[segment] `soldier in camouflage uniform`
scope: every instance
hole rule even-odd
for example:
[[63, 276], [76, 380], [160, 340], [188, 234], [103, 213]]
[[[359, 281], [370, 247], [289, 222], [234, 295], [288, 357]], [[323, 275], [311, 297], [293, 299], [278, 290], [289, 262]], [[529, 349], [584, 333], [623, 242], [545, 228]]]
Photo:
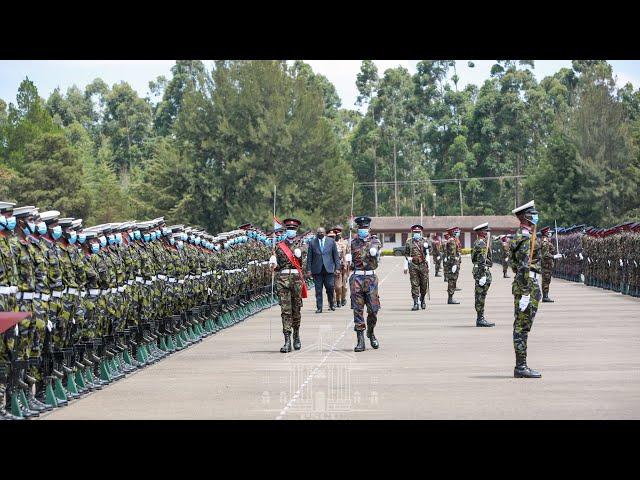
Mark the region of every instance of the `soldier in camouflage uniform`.
[[294, 218], [288, 218], [283, 221], [286, 231], [286, 239], [276, 244], [275, 250], [269, 261], [271, 268], [276, 274], [276, 287], [279, 300], [285, 342], [280, 351], [285, 354], [291, 351], [291, 334], [293, 330], [293, 348], [298, 351], [301, 347], [301, 343], [299, 331], [301, 322], [301, 315], [302, 299], [306, 297], [306, 287], [302, 271], [303, 260], [301, 246], [302, 242], [296, 239], [298, 229], [301, 222]]
[[488, 242], [490, 237], [488, 223], [484, 223], [473, 228], [477, 234], [477, 238], [473, 245], [471, 257], [473, 265], [472, 275], [475, 281], [475, 307], [477, 314], [476, 327], [492, 327], [496, 324], [485, 321], [484, 315], [486, 295], [490, 287], [492, 278], [490, 269], [492, 265], [492, 260], [491, 251], [488, 246]]
[[[357, 237], [351, 241], [351, 253], [346, 255], [346, 261], [351, 263], [353, 271], [349, 281], [351, 296], [351, 305], [354, 317], [354, 329], [357, 335], [357, 344], [353, 351], [360, 352], [365, 351], [364, 331], [366, 327], [366, 335], [370, 340], [371, 346], [375, 349], [379, 348], [379, 343], [374, 333], [377, 322], [377, 313], [380, 308], [380, 301], [378, 293], [378, 279], [374, 271], [378, 268], [381, 245], [379, 240], [369, 235], [371, 218], [366, 216], [356, 217], [355, 222], [358, 226]], [[367, 315], [366, 324], [363, 316], [365, 304], [367, 308]]]
[[405, 244], [404, 253], [405, 258], [404, 267], [404, 274], [410, 273], [411, 294], [413, 301], [412, 311], [416, 311], [419, 309], [418, 298], [420, 299], [420, 305], [422, 309], [426, 309], [425, 297], [429, 289], [429, 266], [428, 262], [431, 246], [423, 236], [423, 226], [415, 224], [411, 228], [411, 236]]
[[508, 274], [510, 245], [510, 239], [508, 235], [502, 235], [500, 239], [502, 251], [501, 254], [502, 260], [503, 278], [511, 278]]
[[442, 242], [439, 235], [434, 237], [432, 244], [433, 254], [432, 252], [435, 272], [434, 277], [439, 277], [440, 276], [439, 272], [442, 267]]
[[551, 228], [547, 226], [541, 230], [541, 257], [542, 279], [542, 293], [543, 295], [542, 302], [554, 302], [548, 295], [553, 268], [554, 260], [563, 256], [556, 253], [554, 244], [551, 239], [552, 233]]
[[514, 296], [514, 311], [515, 319], [513, 329], [513, 340], [516, 359], [516, 365], [514, 369], [514, 378], [540, 378], [541, 374], [526, 365], [528, 336], [535, 318], [541, 296], [539, 281], [541, 270], [540, 246], [536, 245], [532, 253], [532, 243], [535, 239], [535, 226], [538, 221], [538, 213], [532, 201], [513, 210], [520, 221], [520, 226], [511, 242], [510, 253], [510, 261], [514, 276], [512, 287], [512, 292]]
[[341, 307], [346, 305], [346, 296], [347, 292], [346, 283], [348, 275], [348, 266], [345, 260], [346, 255], [348, 252], [348, 244], [345, 240], [341, 238], [342, 234], [342, 228], [338, 226], [331, 230], [328, 235], [332, 232], [335, 234], [334, 240], [335, 239], [340, 261], [340, 268], [336, 269], [334, 281], [335, 287], [335, 291], [336, 307]]
[[459, 302], [453, 298], [453, 296], [456, 290], [456, 285], [460, 270], [461, 255], [460, 250], [460, 244], [458, 239], [460, 232], [459, 227], [452, 227], [447, 230], [449, 237], [445, 246], [445, 256], [444, 261], [445, 275], [447, 279], [448, 286], [447, 290], [448, 296], [447, 304], [459, 304]]

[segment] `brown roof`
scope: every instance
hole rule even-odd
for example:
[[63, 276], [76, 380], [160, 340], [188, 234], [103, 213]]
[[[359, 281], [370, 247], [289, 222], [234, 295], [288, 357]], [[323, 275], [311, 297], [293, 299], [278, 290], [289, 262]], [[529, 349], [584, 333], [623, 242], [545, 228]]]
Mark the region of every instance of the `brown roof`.
[[[444, 231], [448, 228], [456, 226], [468, 231], [485, 222], [489, 222], [489, 227], [494, 230], [516, 230], [519, 226], [519, 220], [514, 216], [509, 215], [467, 216], [438, 216], [434, 217], [425, 215], [422, 219], [422, 224], [425, 230], [440, 231]], [[372, 217], [371, 226], [372, 231], [398, 232], [409, 231], [412, 225], [420, 223], [420, 216], [406, 216], [404, 217]]]

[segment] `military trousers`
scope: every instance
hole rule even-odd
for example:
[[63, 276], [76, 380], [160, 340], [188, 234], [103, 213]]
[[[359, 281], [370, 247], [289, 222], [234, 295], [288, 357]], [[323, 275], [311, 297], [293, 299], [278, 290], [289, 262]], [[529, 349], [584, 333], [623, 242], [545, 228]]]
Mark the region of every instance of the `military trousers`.
[[[373, 329], [377, 323], [377, 313], [380, 308], [380, 301], [378, 293], [378, 280], [376, 275], [359, 275], [353, 274], [350, 278], [349, 282], [351, 295], [351, 308], [353, 309], [354, 321], [354, 331], [363, 330], [368, 327]], [[364, 318], [364, 307], [367, 306], [367, 314], [366, 325]]]
[[424, 298], [429, 287], [429, 271], [428, 264], [425, 262], [418, 264], [414, 264], [413, 262], [409, 262], [409, 274], [412, 298], [417, 301], [418, 297]]
[[481, 276], [475, 279], [475, 288], [474, 292], [475, 300], [475, 308], [478, 315], [484, 315], [485, 303], [486, 297], [491, 284], [492, 279], [490, 271], [486, 269], [483, 275], [486, 279], [485, 284], [481, 286], [479, 283]]
[[288, 274], [286, 273], [278, 273], [275, 281], [277, 293], [281, 310], [281, 314], [283, 329], [283, 333], [290, 333], [292, 328], [297, 329], [300, 327], [301, 319], [302, 295], [302, 281], [297, 273]]
[[528, 336], [533, 324], [541, 298], [541, 290], [536, 280], [529, 278], [530, 301], [526, 308], [521, 312], [519, 304], [523, 295], [514, 282], [512, 286], [512, 292], [514, 296], [514, 310], [513, 341], [515, 353], [526, 359]]
[[545, 297], [548, 295], [550, 283], [551, 282], [552, 272], [551, 268], [547, 269], [543, 269], [542, 274], [542, 292]]

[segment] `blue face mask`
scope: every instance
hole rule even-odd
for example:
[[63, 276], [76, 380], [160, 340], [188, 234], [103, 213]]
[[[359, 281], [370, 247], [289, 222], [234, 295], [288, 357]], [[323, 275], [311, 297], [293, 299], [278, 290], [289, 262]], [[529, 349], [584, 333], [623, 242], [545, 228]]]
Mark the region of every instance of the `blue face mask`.
[[116, 241], [115, 235], [111, 234], [109, 235], [108, 236], [108, 241], [109, 245], [115, 245]]
[[201, 241], [200, 237], [196, 237], [194, 240], [194, 242], [196, 245], [200, 245]]
[[534, 223], [532, 224], [537, 225], [538, 221], [538, 214], [533, 214], [531, 219], [531, 223]]
[[413, 238], [416, 239], [416, 240], [421, 238], [421, 234], [419, 233], [413, 233]]
[[175, 244], [175, 240], [172, 236], [169, 240], [170, 244], [173, 245]]
[[119, 231], [119, 233], [117, 233], [115, 237], [117, 245], [122, 243], [122, 235]]
[[28, 222], [27, 225], [28, 225], [28, 229], [24, 229], [24, 230], [27, 235], [36, 233], [37, 231], [35, 223], [31, 222]]
[[459, 238], [460, 232], [458, 231], [457, 230], [454, 234], [455, 237], [458, 238]]
[[84, 244], [86, 240], [86, 234], [80, 233], [78, 236], [78, 241], [80, 244]]
[[57, 226], [52, 229], [51, 234], [52, 238], [56, 239], [56, 240], [60, 238], [62, 235], [62, 228], [59, 226]]
[[3, 229], [7, 228], [7, 218], [2, 215], [0, 215], [0, 231], [5, 230]]
[[91, 244], [91, 249], [92, 253], [97, 254], [100, 250], [100, 246], [98, 244], [94, 243]]
[[134, 232], [128, 232], [128, 236], [130, 240], [134, 240]]
[[75, 244], [76, 240], [77, 240], [77, 236], [75, 232], [71, 232], [70, 234], [69, 232], [68, 242], [71, 244]]
[[102, 236], [100, 237], [99, 238], [99, 242], [101, 247], [105, 247], [107, 245], [107, 241], [106, 237]]
[[286, 237], [290, 239], [292, 239], [296, 236], [297, 232], [296, 230], [286, 230]]
[[39, 222], [37, 226], [37, 230], [40, 235], [44, 235], [47, 233], [47, 229], [46, 224], [45, 222]]
[[144, 235], [144, 241], [146, 242], [150, 242], [151, 238], [150, 234], [146, 233]]
[[140, 240], [141, 238], [141, 234], [140, 230], [136, 230], [133, 232], [135, 240]]
[[220, 245], [215, 245], [215, 250], [219, 252], [220, 250]]
[[182, 249], [183, 247], [183, 242], [184, 241], [181, 240], [177, 241], [177, 247], [178, 249]]
[[360, 239], [365, 239], [369, 234], [369, 230], [367, 229], [358, 229], [358, 235]]

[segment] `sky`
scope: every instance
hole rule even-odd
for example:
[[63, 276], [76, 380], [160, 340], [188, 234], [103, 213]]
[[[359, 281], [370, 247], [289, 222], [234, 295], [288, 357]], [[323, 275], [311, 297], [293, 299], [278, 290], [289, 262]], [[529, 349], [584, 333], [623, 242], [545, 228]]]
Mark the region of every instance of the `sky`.
[[[35, 84], [41, 97], [47, 98], [56, 87], [60, 87], [63, 92], [74, 84], [83, 89], [89, 83], [99, 76], [108, 84], [112, 85], [123, 80], [128, 82], [142, 97], [150, 95], [148, 83], [161, 75], [171, 78], [170, 68], [175, 64], [173, 60], [48, 60], [44, 61], [0, 60], [0, 98], [7, 102], [14, 102], [19, 84], [25, 77], [29, 77]], [[335, 86], [345, 108], [356, 108], [355, 103], [357, 95], [355, 80], [362, 60], [304, 60], [310, 64], [315, 72], [325, 75]], [[489, 77], [489, 71], [495, 60], [472, 60], [476, 66], [470, 69], [467, 65], [468, 60], [457, 60], [457, 66], [460, 89], [469, 83], [480, 85]], [[630, 81], [636, 89], [640, 86], [640, 60], [609, 60], [619, 87]], [[571, 60], [536, 60], [534, 74], [538, 80], [554, 73], [563, 67], [570, 67]], [[381, 75], [386, 69], [402, 65], [414, 74], [418, 60], [374, 60]], [[203, 61], [209, 68], [213, 61]]]

